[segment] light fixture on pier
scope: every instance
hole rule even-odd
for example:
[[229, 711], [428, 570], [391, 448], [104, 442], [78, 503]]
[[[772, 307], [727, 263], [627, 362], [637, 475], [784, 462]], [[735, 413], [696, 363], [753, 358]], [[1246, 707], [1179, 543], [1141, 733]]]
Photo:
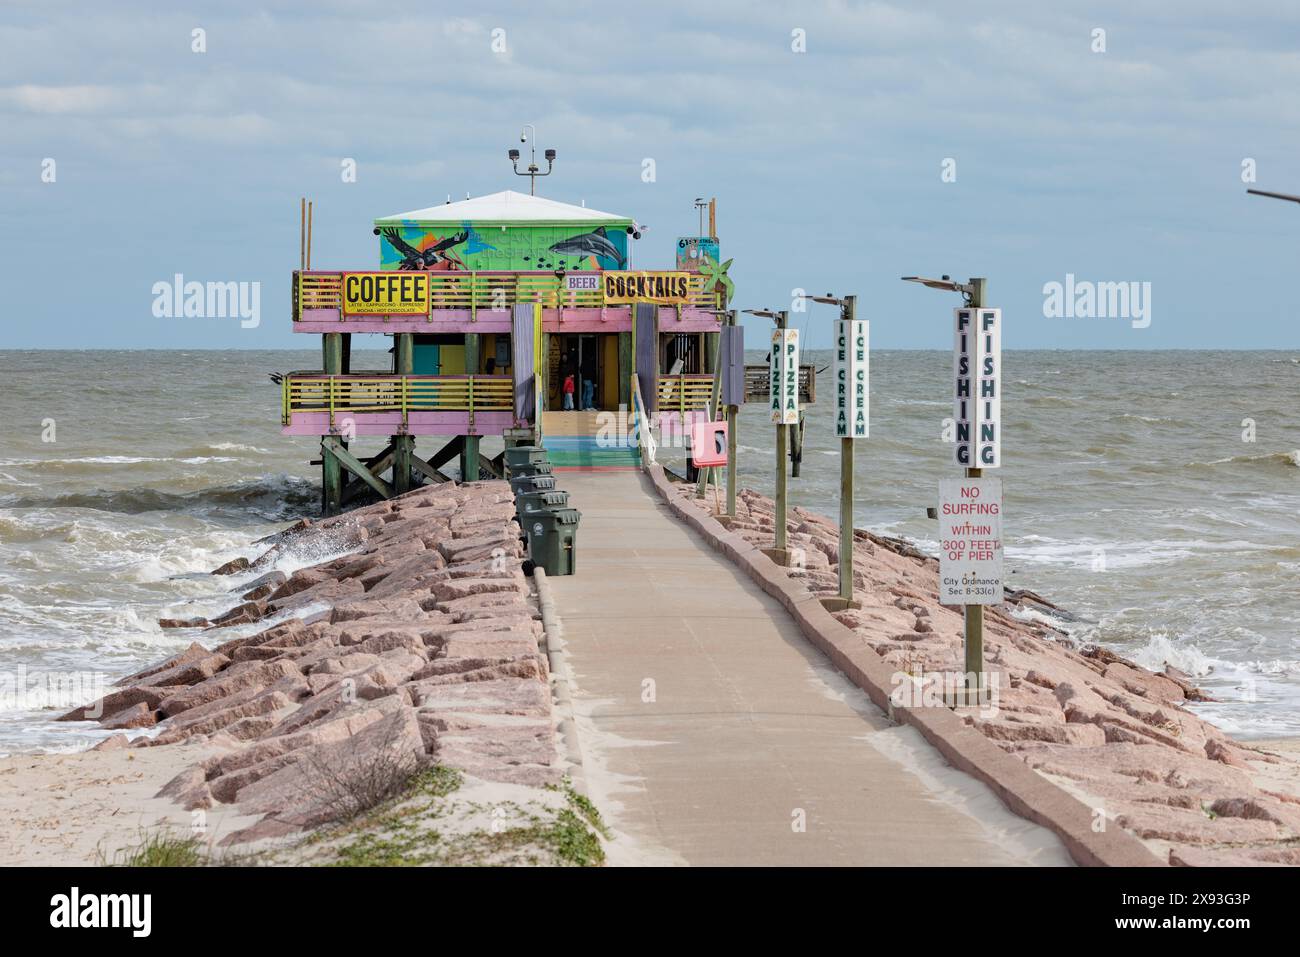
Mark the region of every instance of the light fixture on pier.
[[960, 283], [953, 280], [947, 275], [943, 275], [940, 279], [936, 279], [916, 276], [900, 277], [904, 281], [916, 282], [930, 288], [946, 291], [954, 291], [962, 294], [966, 303], [971, 305], [971, 298], [974, 294], [975, 288], [973, 283]]
[[1300, 203], [1300, 196], [1260, 190], [1250, 188], [1246, 190], [1248, 194]]
[[512, 162], [515, 174], [519, 176], [528, 176], [530, 180], [530, 195], [535, 195], [535, 180], [539, 177], [550, 175], [557, 155], [555, 149], [546, 149], [543, 155], [549, 165], [545, 173], [541, 172], [536, 160], [535, 137], [535, 126], [531, 124], [526, 124], [521, 132], [520, 143], [529, 143], [531, 152], [531, 161], [525, 172], [518, 169], [518, 162], [521, 155], [519, 149], [510, 149], [507, 156]]

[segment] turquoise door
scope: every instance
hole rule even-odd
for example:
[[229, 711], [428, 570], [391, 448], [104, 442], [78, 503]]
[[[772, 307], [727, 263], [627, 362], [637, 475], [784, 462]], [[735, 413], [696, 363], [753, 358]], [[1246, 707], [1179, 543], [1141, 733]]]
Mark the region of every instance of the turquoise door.
[[422, 344], [416, 343], [413, 349], [413, 373], [419, 375], [435, 375], [440, 374], [440, 347], [436, 344]]

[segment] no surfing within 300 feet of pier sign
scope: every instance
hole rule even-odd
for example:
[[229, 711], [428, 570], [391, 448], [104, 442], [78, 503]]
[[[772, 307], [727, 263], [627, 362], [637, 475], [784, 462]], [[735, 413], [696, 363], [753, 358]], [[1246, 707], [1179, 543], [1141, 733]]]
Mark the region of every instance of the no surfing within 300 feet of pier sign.
[[979, 605], [1000, 603], [1004, 597], [1002, 562], [1002, 482], [995, 478], [962, 478], [941, 481], [939, 515], [940, 531], [940, 602], [947, 605]]

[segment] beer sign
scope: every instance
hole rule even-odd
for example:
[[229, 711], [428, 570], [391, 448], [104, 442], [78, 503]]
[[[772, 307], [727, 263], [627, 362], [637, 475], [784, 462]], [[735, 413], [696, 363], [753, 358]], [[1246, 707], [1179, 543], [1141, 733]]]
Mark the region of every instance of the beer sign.
[[869, 433], [869, 322], [865, 320], [851, 320], [841, 319], [836, 322], [836, 353], [834, 367], [834, 377], [836, 392], [836, 436], [843, 438], [866, 438]]
[[799, 334], [797, 329], [778, 329], [773, 331], [769, 368], [771, 421], [776, 424], [793, 425], [798, 423], [799, 407], [798, 379], [799, 373]]
[[341, 303], [343, 316], [425, 315], [429, 313], [430, 285], [428, 273], [420, 271], [391, 270], [372, 272], [344, 272], [341, 278]]
[[955, 461], [959, 466], [975, 468], [1000, 468], [1001, 309], [963, 307], [955, 310], [954, 347], [954, 385]]

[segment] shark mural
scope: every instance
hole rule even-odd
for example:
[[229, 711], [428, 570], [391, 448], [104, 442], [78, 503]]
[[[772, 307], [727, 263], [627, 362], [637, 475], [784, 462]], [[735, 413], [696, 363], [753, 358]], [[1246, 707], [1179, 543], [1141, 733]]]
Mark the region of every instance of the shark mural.
[[574, 236], [556, 243], [549, 247], [549, 251], [560, 257], [574, 256], [581, 260], [587, 257], [593, 257], [598, 263], [586, 268], [609, 269], [622, 269], [626, 263], [626, 257], [620, 253], [610, 240], [605, 227], [601, 226], [594, 231]]

